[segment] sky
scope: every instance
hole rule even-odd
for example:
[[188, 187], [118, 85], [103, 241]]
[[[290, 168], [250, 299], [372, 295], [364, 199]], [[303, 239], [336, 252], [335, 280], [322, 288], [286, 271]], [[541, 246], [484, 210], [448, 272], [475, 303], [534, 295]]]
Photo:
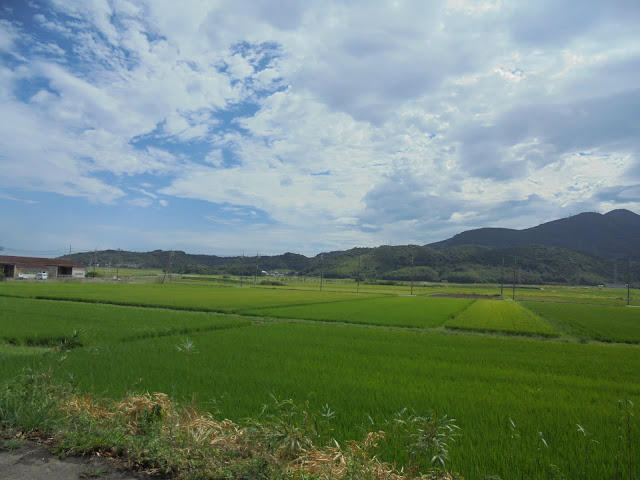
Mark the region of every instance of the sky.
[[640, 2], [636, 0], [434, 0], [396, 1], [216, 0], [0, 0], [0, 244], [3, 254], [45, 256], [98, 249], [149, 251], [159, 249], [218, 255], [301, 253], [306, 255], [361, 246], [428, 244], [477, 227], [525, 228], [581, 212], [624, 208], [640, 213]]

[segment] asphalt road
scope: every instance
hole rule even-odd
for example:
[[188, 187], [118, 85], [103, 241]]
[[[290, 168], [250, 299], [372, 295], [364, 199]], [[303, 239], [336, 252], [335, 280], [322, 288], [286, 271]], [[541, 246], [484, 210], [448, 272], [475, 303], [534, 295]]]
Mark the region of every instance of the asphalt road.
[[138, 476], [120, 469], [114, 461], [96, 456], [74, 457], [68, 457], [61, 459], [51, 453], [49, 447], [31, 443], [27, 443], [15, 451], [0, 451], [0, 480], [71, 480], [93, 478], [104, 480], [139, 480], [143, 478], [149, 479], [149, 476]]

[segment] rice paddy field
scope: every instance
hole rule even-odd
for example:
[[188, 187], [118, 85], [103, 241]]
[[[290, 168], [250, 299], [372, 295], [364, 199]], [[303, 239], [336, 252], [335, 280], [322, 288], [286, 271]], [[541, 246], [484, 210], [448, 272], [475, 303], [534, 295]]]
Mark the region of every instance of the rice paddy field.
[[536, 314], [515, 302], [487, 300], [477, 300], [475, 303], [446, 323], [447, 328], [454, 329], [478, 331], [490, 331], [512, 334], [537, 335], [554, 337], [558, 335], [556, 329]]
[[[430, 297], [417, 290], [418, 297], [383, 286], [359, 293], [336, 290], [236, 288], [203, 283], [159, 285], [7, 282], [0, 284], [0, 381], [16, 376], [25, 368], [52, 368], [58, 382], [71, 382], [81, 391], [116, 399], [129, 392], [159, 391], [236, 421], [257, 416], [273, 394], [318, 409], [328, 403], [336, 413], [332, 426], [337, 441], [361, 438], [363, 432], [382, 429], [392, 433], [395, 414], [406, 407], [420, 414], [431, 412], [455, 418], [462, 434], [450, 448], [451, 468], [469, 479], [551, 478], [554, 467], [568, 479], [632, 479], [640, 476], [640, 415], [620, 405], [640, 404], [640, 308], [606, 304], [609, 292], [579, 290], [553, 293], [559, 304], [548, 300], [519, 302], [469, 298]], [[402, 463], [408, 453], [391, 435], [380, 451], [381, 458]], [[76, 347], [61, 354], [55, 347], [66, 341]], [[473, 287], [455, 292], [472, 295]]]

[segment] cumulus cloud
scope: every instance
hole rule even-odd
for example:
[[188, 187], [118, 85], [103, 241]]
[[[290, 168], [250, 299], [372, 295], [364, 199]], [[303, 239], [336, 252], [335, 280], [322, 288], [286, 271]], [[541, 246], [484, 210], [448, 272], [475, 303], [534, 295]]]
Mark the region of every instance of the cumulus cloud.
[[[582, 207], [601, 211], [619, 206], [638, 210], [640, 131], [636, 115], [640, 108], [640, 45], [637, 40], [640, 9], [632, 2], [563, 1], [515, 2], [456, 0], [425, 2], [310, 2], [261, 0], [206, 2], [95, 0], [81, 2], [54, 0], [48, 4], [0, 13], [0, 52], [6, 60], [0, 67], [0, 163], [3, 168], [0, 186], [80, 198], [109, 205], [200, 209], [203, 202], [219, 209], [197, 215], [203, 229], [227, 226], [226, 241], [233, 242], [259, 224], [263, 241], [291, 250], [385, 243], [426, 243], [483, 223], [504, 226], [528, 226]], [[207, 234], [181, 230], [193, 246]], [[256, 219], [220, 206], [260, 212]]]

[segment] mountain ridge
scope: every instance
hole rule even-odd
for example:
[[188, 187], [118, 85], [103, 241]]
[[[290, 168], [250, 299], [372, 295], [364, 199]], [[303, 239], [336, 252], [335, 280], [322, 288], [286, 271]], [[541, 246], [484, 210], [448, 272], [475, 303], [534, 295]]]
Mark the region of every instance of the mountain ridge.
[[634, 278], [640, 277], [640, 264], [631, 266], [619, 261], [638, 257], [635, 247], [640, 237], [640, 216], [627, 210], [614, 210], [605, 214], [586, 212], [568, 218], [556, 220], [526, 229], [485, 228], [462, 232], [447, 240], [427, 245], [382, 246], [370, 248], [359, 247], [343, 251], [326, 252], [310, 257], [289, 252], [281, 255], [254, 257], [224, 257], [212, 255], [194, 255], [179, 251], [128, 252], [117, 250], [71, 254], [63, 256], [91, 266], [96, 257], [100, 264], [108, 263], [112, 266], [168, 269], [171, 264], [171, 272], [186, 274], [252, 275], [256, 270], [308, 276], [323, 276], [327, 278], [347, 278], [376, 279], [388, 281], [448, 281], [466, 283], [500, 282], [502, 274], [502, 263], [506, 260], [508, 265], [517, 260], [519, 282], [531, 284], [562, 283], [587, 285], [622, 282], [631, 267]]
[[638, 258], [637, 246], [640, 239], [640, 216], [626, 209], [617, 209], [604, 214], [593, 212], [585, 212], [572, 216], [543, 223], [534, 227], [519, 230], [513, 229], [488, 227], [461, 232], [448, 239], [428, 244], [431, 248], [440, 249], [463, 245], [476, 245], [494, 248], [510, 248], [531, 245], [544, 245], [591, 253], [604, 258]]

